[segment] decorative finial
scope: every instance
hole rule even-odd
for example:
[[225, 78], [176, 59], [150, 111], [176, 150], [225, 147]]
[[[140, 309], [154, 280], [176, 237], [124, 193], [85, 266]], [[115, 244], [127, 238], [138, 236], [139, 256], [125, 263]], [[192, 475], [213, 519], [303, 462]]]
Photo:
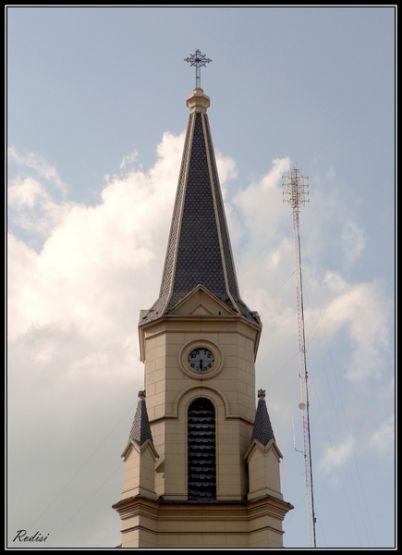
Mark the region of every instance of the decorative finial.
[[258, 392], [258, 398], [261, 399], [265, 399], [266, 391], [263, 389], [259, 389]]
[[145, 399], [146, 395], [145, 390], [141, 390], [139, 391], [138, 392], [138, 397], [141, 399]]
[[189, 66], [196, 66], [196, 88], [201, 88], [200, 81], [200, 68], [206, 66], [206, 64], [213, 61], [205, 56], [207, 55], [201, 53], [200, 49], [196, 49], [195, 53], [190, 55], [190, 56], [183, 60], [191, 64]]

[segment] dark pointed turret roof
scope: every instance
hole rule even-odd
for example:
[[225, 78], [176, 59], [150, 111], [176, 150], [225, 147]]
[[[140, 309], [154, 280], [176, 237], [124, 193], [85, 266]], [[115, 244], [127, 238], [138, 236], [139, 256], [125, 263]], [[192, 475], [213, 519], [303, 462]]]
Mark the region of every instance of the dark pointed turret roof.
[[146, 407], [145, 398], [145, 391], [139, 391], [138, 395], [139, 399], [136, 412], [133, 423], [130, 433], [129, 438], [140, 446], [148, 440], [148, 439], [152, 441], [152, 435], [151, 431]]
[[144, 324], [168, 313], [178, 302], [198, 285], [202, 285], [235, 312], [240, 314], [255, 324], [261, 324], [258, 315], [250, 311], [240, 298], [221, 192], [212, 142], [206, 110], [209, 106], [209, 99], [200, 88], [196, 88], [187, 100], [190, 112], [175, 203], [159, 297], [150, 310], [141, 312], [140, 324]]
[[266, 404], [265, 397], [265, 391], [261, 389], [258, 393], [259, 400], [258, 403], [255, 419], [252, 437], [252, 440], [255, 439], [259, 441], [264, 446], [268, 444], [271, 439], [275, 439]]

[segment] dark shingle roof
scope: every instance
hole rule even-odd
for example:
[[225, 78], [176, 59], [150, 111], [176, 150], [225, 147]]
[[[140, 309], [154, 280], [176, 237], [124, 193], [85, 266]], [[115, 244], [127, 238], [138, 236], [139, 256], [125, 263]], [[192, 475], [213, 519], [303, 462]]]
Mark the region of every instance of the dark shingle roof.
[[132, 427], [130, 433], [129, 438], [136, 443], [141, 446], [145, 441], [149, 439], [152, 441], [152, 435], [151, 431], [146, 407], [145, 398], [145, 391], [139, 391], [138, 395], [139, 399]]
[[264, 446], [268, 444], [271, 439], [275, 439], [266, 404], [265, 399], [265, 390], [259, 390], [258, 395], [259, 399], [256, 413], [253, 431], [252, 436], [252, 440], [255, 439], [259, 441]]
[[203, 110], [190, 113], [174, 209], [168, 243], [162, 280], [159, 297], [150, 310], [141, 312], [140, 323], [144, 324], [169, 312], [178, 302], [198, 285], [202, 285], [235, 312], [239, 313], [254, 323], [261, 324], [258, 315], [250, 310], [240, 298], [221, 192], [207, 115]]

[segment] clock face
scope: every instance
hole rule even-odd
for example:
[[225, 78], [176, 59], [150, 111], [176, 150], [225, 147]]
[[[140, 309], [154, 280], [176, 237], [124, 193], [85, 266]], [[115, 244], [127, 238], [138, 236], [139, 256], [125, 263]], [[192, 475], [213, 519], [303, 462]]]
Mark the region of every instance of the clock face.
[[188, 362], [191, 368], [199, 372], [205, 372], [212, 368], [214, 364], [215, 359], [213, 353], [208, 349], [203, 347], [192, 349], [188, 357]]

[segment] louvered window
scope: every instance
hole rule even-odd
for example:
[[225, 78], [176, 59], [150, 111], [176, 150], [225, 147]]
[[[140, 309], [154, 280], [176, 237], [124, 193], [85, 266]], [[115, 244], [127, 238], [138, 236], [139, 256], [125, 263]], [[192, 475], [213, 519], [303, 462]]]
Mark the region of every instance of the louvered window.
[[207, 500], [216, 498], [216, 458], [215, 435], [215, 412], [213, 404], [208, 400], [204, 398], [199, 398], [192, 402], [189, 408], [188, 415], [188, 500]]

